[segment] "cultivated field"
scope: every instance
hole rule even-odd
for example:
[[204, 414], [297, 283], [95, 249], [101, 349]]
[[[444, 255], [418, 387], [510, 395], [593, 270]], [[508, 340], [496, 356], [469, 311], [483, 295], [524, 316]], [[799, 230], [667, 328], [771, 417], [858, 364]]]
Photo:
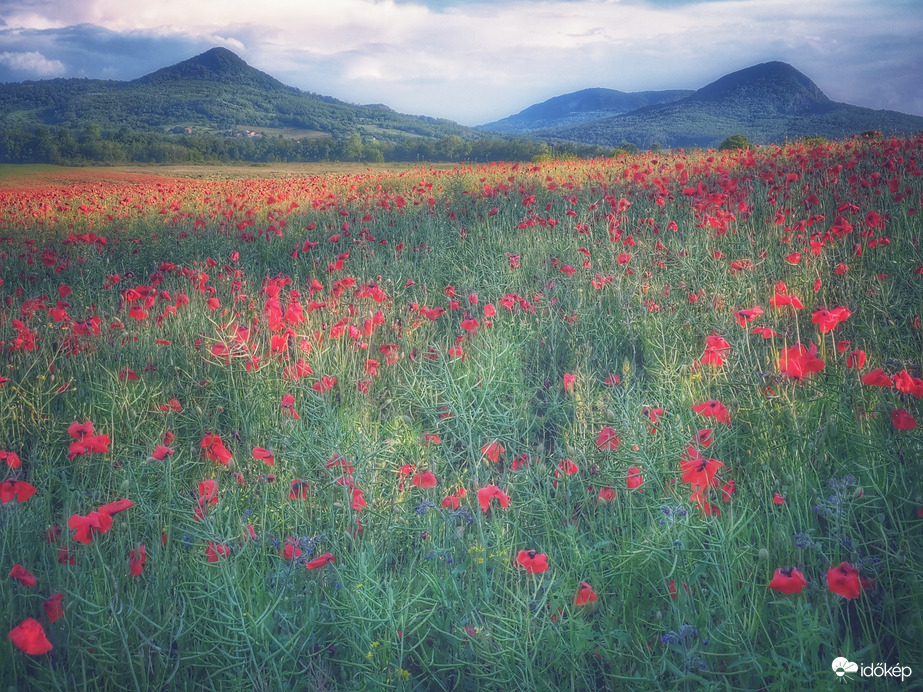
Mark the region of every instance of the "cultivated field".
[[445, 169], [341, 170], [313, 176], [297, 169], [4, 169], [0, 189], [0, 623], [0, 685], [5, 689], [619, 689], [794, 690], [837, 686], [834, 658], [881, 667], [885, 675], [851, 684], [910, 687], [923, 677], [923, 416], [923, 225], [923, 140], [919, 137], [628, 157]]

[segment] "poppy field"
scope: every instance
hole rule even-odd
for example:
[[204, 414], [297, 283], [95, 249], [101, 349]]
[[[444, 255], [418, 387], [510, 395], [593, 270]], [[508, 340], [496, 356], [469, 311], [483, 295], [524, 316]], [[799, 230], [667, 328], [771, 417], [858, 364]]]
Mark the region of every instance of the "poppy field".
[[679, 151], [620, 157], [332, 175], [219, 180], [124, 174], [0, 186], [0, 630], [0, 686], [27, 689], [707, 689], [738, 690], [825, 689], [837, 683], [832, 660], [923, 666], [923, 296], [923, 137], [787, 144], [740, 151]]

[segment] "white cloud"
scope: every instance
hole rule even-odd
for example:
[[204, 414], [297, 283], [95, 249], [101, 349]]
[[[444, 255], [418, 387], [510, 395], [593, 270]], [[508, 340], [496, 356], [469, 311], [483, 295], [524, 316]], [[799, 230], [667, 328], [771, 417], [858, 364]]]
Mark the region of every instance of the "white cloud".
[[28, 52], [0, 52], [0, 65], [4, 65], [12, 71], [30, 77], [46, 78], [65, 75], [65, 67], [60, 61], [47, 59], [40, 52], [30, 51]]
[[[658, 3], [654, 0], [525, 0], [454, 3], [443, 9], [428, 7], [424, 0], [396, 2], [392, 0], [166, 0], [142, 3], [120, 0], [10, 0], [5, 19], [9, 28], [91, 24], [125, 36], [181, 37], [194, 45], [223, 45], [235, 50], [254, 66], [294, 86], [354, 102], [383, 102], [401, 111], [446, 117], [473, 124], [502, 117], [551, 96], [592, 86], [630, 90], [699, 87], [728, 72], [767, 60], [784, 60], [804, 72], [830, 94], [866, 95], [867, 106], [894, 75], [920, 64], [921, 46], [915, 39], [923, 30], [923, 13], [915, 12], [912, 2], [868, 0], [730, 0]], [[868, 68], [878, 52], [898, 43], [903, 50], [887, 71]]]

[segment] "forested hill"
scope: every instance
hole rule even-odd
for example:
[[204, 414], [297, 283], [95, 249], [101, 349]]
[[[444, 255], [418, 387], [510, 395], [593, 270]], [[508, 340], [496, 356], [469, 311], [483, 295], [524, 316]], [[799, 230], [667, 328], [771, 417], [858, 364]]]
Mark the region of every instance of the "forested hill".
[[763, 144], [811, 136], [838, 138], [873, 130], [887, 134], [914, 133], [923, 130], [923, 118], [887, 110], [876, 110], [831, 101], [813, 81], [790, 65], [780, 62], [768, 62], [728, 74], [684, 98], [589, 122], [533, 131], [531, 135], [605, 146], [616, 146], [625, 141], [645, 149], [658, 145], [665, 147], [715, 147], [731, 133], [741, 134], [754, 143]]
[[109, 128], [161, 132], [188, 130], [211, 132], [234, 130], [246, 132], [258, 128], [299, 130], [303, 136], [330, 136], [336, 139], [347, 139], [354, 133], [387, 141], [393, 141], [412, 136], [436, 138], [451, 135], [473, 140], [483, 136], [476, 131], [445, 119], [400, 114], [383, 105], [355, 105], [293, 88], [250, 66], [235, 54], [225, 48], [214, 48], [202, 54], [132, 81], [118, 81], [79, 79], [54, 79], [0, 85], [0, 125], [83, 127], [91, 122]]

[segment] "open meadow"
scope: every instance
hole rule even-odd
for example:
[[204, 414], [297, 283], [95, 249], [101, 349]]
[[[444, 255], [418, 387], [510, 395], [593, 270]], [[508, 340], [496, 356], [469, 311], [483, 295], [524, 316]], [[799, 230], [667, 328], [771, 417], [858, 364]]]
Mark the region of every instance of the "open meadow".
[[879, 667], [885, 674], [851, 684], [909, 689], [923, 677], [923, 431], [923, 138], [869, 137], [824, 144], [797, 142], [748, 150], [650, 153], [606, 159], [394, 170], [357, 168], [310, 175], [295, 169], [2, 169], [0, 191], [0, 689], [405, 690], [789, 690], [840, 687], [833, 659]]

